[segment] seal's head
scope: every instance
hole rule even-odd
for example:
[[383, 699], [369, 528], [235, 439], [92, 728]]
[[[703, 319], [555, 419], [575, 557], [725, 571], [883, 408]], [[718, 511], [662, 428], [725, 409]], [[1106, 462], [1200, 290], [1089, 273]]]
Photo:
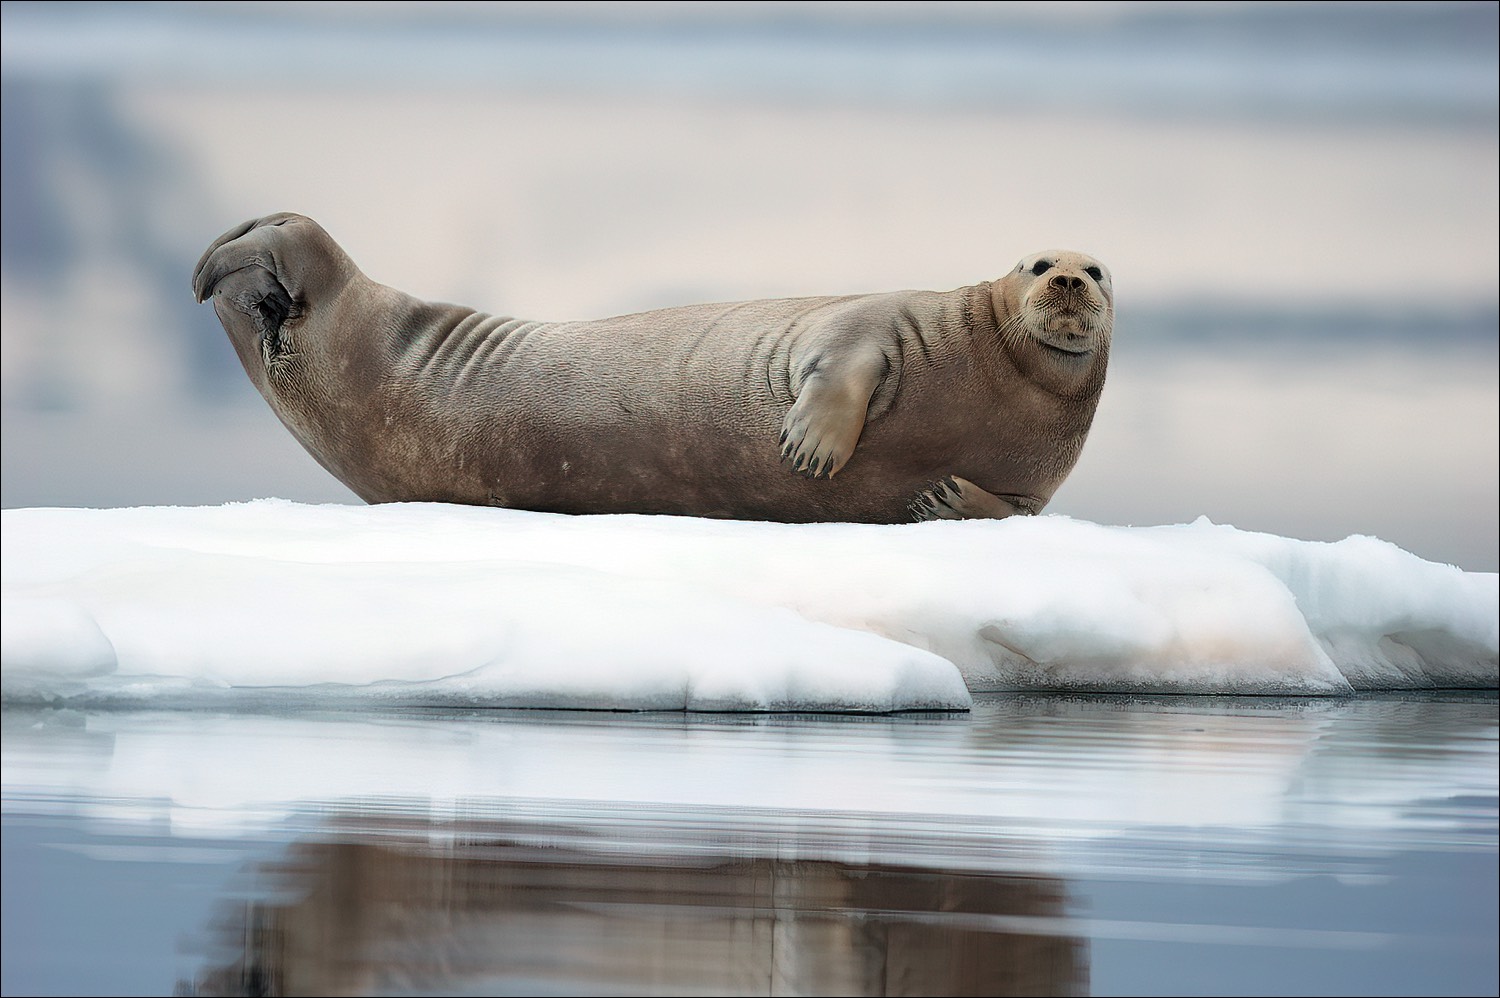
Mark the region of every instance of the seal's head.
[[1088, 255], [1068, 250], [1048, 250], [1023, 258], [1012, 272], [991, 287], [996, 318], [1002, 339], [1014, 345], [1032, 341], [1062, 359], [1087, 357], [1107, 349], [1114, 315], [1111, 275], [1104, 265]]

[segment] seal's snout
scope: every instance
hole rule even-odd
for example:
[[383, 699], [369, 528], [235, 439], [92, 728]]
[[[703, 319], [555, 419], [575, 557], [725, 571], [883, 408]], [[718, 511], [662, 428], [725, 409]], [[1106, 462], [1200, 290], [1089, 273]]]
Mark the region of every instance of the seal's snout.
[[1067, 276], [1059, 274], [1053, 277], [1050, 282], [1051, 286], [1061, 291], [1068, 292], [1080, 292], [1085, 288], [1085, 283], [1081, 278], [1074, 276]]

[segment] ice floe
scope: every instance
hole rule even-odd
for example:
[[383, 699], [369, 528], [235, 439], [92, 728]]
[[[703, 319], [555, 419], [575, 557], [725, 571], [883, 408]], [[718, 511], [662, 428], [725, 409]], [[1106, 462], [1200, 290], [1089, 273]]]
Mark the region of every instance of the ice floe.
[[216, 507], [4, 510], [2, 691], [6, 702], [213, 706], [360, 703], [700, 710], [854, 710], [963, 709], [972, 690], [1055, 690], [1213, 694], [1335, 694], [1367, 690], [1497, 686], [1497, 576], [1431, 563], [1373, 537], [1311, 543], [1208, 523], [1140, 528], [1102, 526], [1057, 516], [885, 526], [846, 524], [791, 525], [640, 516], [580, 517], [445, 505], [318, 506], [265, 500]]

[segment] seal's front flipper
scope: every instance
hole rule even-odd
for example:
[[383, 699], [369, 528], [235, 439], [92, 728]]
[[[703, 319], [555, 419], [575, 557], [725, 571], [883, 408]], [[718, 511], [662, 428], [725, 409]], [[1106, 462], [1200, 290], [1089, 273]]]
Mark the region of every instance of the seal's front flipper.
[[864, 425], [868, 396], [862, 398], [822, 382], [811, 381], [785, 417], [781, 437], [781, 458], [790, 463], [793, 470], [813, 478], [830, 477], [843, 467], [853, 453]]
[[823, 358], [814, 362], [796, 389], [796, 400], [784, 419], [780, 440], [782, 460], [790, 463], [793, 470], [813, 478], [831, 477], [845, 465], [853, 453], [863, 429], [872, 395], [888, 367], [884, 357], [877, 349], [836, 359]]
[[1044, 503], [1034, 497], [1014, 495], [995, 495], [958, 476], [950, 476], [917, 496], [909, 506], [915, 520], [983, 518], [1004, 518], [1016, 515], [1035, 515]]

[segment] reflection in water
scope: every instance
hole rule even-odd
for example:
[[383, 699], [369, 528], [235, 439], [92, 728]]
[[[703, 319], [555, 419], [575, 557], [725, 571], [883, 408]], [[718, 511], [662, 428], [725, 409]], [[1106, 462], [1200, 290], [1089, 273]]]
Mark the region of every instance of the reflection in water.
[[1495, 994], [1497, 990], [1497, 694], [1489, 691], [1330, 698], [979, 696], [969, 715], [864, 717], [475, 711], [217, 713], [213, 712], [3, 710], [3, 947], [0, 993], [159, 993], [171, 989], [215, 993], [880, 992], [1171, 994]]
[[293, 844], [284, 859], [259, 871], [274, 899], [245, 902], [219, 925], [220, 943], [237, 951], [232, 959], [178, 991], [204, 995], [339, 995], [443, 992], [632, 994], [1071, 995], [1087, 992], [1087, 943], [1069, 927], [1065, 887], [1059, 879], [753, 855], [732, 846], [690, 857], [653, 855], [593, 836], [588, 844], [516, 824], [488, 822], [462, 827], [390, 818], [384, 830]]

